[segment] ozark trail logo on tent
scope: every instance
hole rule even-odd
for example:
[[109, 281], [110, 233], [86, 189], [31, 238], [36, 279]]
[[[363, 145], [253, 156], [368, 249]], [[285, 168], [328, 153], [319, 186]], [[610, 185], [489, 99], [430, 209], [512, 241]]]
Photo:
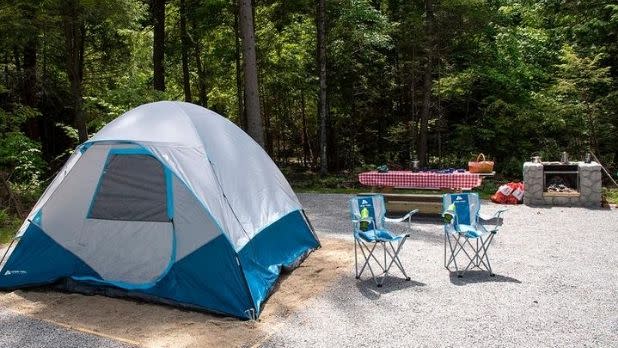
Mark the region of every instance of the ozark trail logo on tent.
[[364, 199], [361, 201], [361, 204], [368, 204], [368, 201]]
[[3, 274], [6, 275], [16, 275], [27, 274], [27, 271], [23, 270], [8, 270]]
[[462, 196], [458, 196], [457, 195], [456, 200], [460, 201], [458, 200], [463, 200]]

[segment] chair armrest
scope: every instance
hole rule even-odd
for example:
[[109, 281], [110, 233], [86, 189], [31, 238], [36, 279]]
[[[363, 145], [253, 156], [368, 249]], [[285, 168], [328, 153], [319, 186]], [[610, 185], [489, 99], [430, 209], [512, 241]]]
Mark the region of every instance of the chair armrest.
[[444, 224], [444, 231], [447, 233], [455, 233], [457, 232], [456, 227], [455, 225], [451, 223], [446, 223], [448, 224]]
[[503, 219], [500, 215], [509, 209], [501, 209], [497, 211], [496, 211], [493, 216], [487, 216], [479, 215], [479, 223], [482, 225], [486, 225], [501, 226], [503, 223]]
[[357, 214], [351, 217], [353, 218], [351, 219], [353, 226], [353, 228], [355, 232], [360, 230], [360, 224], [361, 220], [360, 215], [357, 215]]
[[407, 220], [409, 227], [411, 228], [411, 217], [419, 211], [419, 209], [415, 209], [402, 216], [404, 217], [398, 218], [389, 218], [385, 217], [385, 222], [392, 223], [399, 223], [403, 222]]

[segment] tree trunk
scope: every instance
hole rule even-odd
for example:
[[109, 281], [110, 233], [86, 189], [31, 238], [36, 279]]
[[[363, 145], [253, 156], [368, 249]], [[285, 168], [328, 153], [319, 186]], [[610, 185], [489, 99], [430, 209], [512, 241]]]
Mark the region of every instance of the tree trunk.
[[593, 153], [600, 156], [600, 149], [599, 145], [597, 128], [596, 123], [595, 111], [592, 106], [592, 103], [589, 101], [587, 93], [583, 92], [580, 99], [584, 101], [584, 105], [586, 105], [586, 113], [589, 131], [589, 146]]
[[237, 92], [238, 114], [240, 125], [243, 130], [247, 131], [247, 119], [245, 110], [244, 105], [244, 92], [242, 87], [242, 83], [241, 52], [240, 33], [239, 22], [239, 8], [237, 3], [235, 17], [235, 60], [236, 82]]
[[247, 132], [260, 146], [264, 147], [264, 133], [260, 109], [257, 69], [255, 36], [253, 22], [253, 13], [251, 0], [240, 0], [239, 21], [242, 40], [243, 52], [243, 62], [245, 94], [245, 101], [247, 120]]
[[165, 71], [164, 67], [165, 31], [165, 0], [152, 0], [152, 6], [151, 11], [152, 11], [154, 31], [153, 50], [153, 89], [160, 91], [165, 91]]
[[36, 102], [37, 70], [36, 72], [37, 60], [37, 43], [36, 38], [31, 38], [26, 44], [24, 48], [23, 57], [24, 74], [23, 93], [22, 95], [24, 104], [35, 108]]
[[183, 85], [183, 89], [186, 102], [192, 102], [192, 98], [190, 85], [189, 64], [188, 57], [189, 43], [189, 39], [186, 24], [187, 17], [186, 9], [185, 0], [180, 0], [180, 20], [181, 42], [181, 59], [182, 63]]
[[21, 53], [18, 47], [16, 46], [13, 47], [13, 52], [15, 68], [16, 74], [19, 80], [20, 79], [22, 78], [22, 70], [21, 72], [22, 67], [21, 63], [20, 54]]
[[[23, 104], [35, 109], [38, 105], [38, 100], [37, 93], [38, 89], [37, 68], [37, 41], [36, 37], [34, 37], [28, 41], [24, 49], [24, 59], [23, 57], [24, 73], [22, 95]], [[40, 139], [40, 135], [39, 118], [28, 119], [26, 125], [27, 135], [33, 139]]]
[[328, 134], [327, 130], [328, 120], [327, 99], [326, 101], [327, 94], [326, 53], [325, 34], [326, 36], [325, 19], [325, 0], [317, 0], [317, 34], [319, 78], [318, 118], [320, 122], [320, 174], [324, 175], [328, 173], [328, 157], [327, 148]]
[[263, 110], [265, 117], [263, 118], [264, 138], [264, 148], [268, 154], [274, 157], [273, 144], [272, 137], [270, 136], [271, 124], [271, 120], [270, 116], [275, 112], [274, 110], [277, 104], [273, 102], [272, 97], [262, 93], [263, 98], [261, 98], [261, 110]]
[[66, 57], [66, 68], [71, 88], [72, 107], [74, 115], [74, 124], [77, 129], [80, 143], [85, 142], [88, 138], [86, 122], [82, 106], [82, 94], [84, 41], [85, 33], [85, 27], [80, 18], [78, 11], [78, 5], [74, 0], [66, 5], [65, 10], [67, 11], [63, 17], [64, 34]]
[[[37, 57], [38, 41], [37, 37], [38, 31], [34, 26], [27, 40], [23, 52], [23, 59], [24, 73], [22, 95], [23, 103], [31, 107], [37, 107], [37, 88], [38, 84], [37, 75]], [[24, 17], [29, 21], [34, 22], [36, 15], [36, 8], [34, 5], [25, 7]], [[37, 128], [38, 120], [30, 120], [28, 127], [31, 133], [33, 131], [32, 127]], [[28, 135], [34, 138], [38, 138], [38, 134], [35, 136], [30, 134]], [[38, 133], [38, 130], [34, 132]]]
[[418, 159], [420, 162], [421, 166], [426, 166], [428, 158], [427, 159], [428, 147], [427, 141], [428, 137], [428, 122], [431, 105], [433, 58], [434, 49], [433, 26], [434, 17], [432, 0], [425, 0], [425, 8], [426, 12], [425, 21], [425, 33], [427, 42], [426, 53], [426, 62], [424, 71], [423, 86], [423, 103], [420, 118], [418, 144]]
[[208, 100], [206, 78], [206, 74], [203, 65], [201, 54], [201, 39], [197, 38], [195, 41], [195, 49], [194, 51], [195, 55], [196, 65], [198, 76], [198, 86], [199, 100], [199, 104], [204, 107], [208, 107]]
[[9, 86], [9, 53], [7, 52], [5, 52], [4, 57], [4, 82], [5, 86]]
[[310, 145], [309, 140], [309, 135], [307, 123], [306, 113], [306, 109], [305, 96], [304, 91], [301, 90], [301, 106], [302, 128], [302, 138], [303, 160], [303, 164], [306, 168], [310, 160], [313, 156]]

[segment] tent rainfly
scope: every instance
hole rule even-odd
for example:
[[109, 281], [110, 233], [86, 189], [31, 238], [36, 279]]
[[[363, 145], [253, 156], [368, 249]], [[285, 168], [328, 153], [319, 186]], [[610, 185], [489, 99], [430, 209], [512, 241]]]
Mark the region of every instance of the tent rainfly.
[[85, 143], [79, 146], [33, 208], [0, 263], [0, 288], [9, 289], [54, 283], [62, 280], [95, 289], [119, 290], [130, 296], [144, 297], [248, 319], [257, 318], [282, 269], [295, 267], [313, 250], [319, 246], [319, 242], [295, 194], [278, 168], [258, 144], [231, 122], [210, 110], [189, 103], [175, 102], [157, 102], [137, 107], [111, 122]]

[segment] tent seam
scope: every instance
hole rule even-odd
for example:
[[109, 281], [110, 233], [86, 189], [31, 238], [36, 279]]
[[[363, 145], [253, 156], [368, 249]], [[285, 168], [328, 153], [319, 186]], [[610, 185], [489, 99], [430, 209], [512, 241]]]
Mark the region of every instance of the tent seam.
[[[216, 166], [214, 162], [210, 159], [209, 153], [207, 147], [202, 140], [197, 131], [192, 119], [177, 102], [172, 102], [173, 105], [181, 111], [184, 116], [188, 119], [191, 124], [193, 130], [201, 143], [207, 160], [210, 164], [213, 171], [214, 177], [219, 189], [220, 193], [227, 204], [234, 217], [238, 223], [248, 241], [251, 239], [248, 232], [240, 221], [237, 214], [226, 195], [224, 190], [222, 186], [218, 175], [216, 171]], [[232, 245], [236, 251], [234, 244]]]

